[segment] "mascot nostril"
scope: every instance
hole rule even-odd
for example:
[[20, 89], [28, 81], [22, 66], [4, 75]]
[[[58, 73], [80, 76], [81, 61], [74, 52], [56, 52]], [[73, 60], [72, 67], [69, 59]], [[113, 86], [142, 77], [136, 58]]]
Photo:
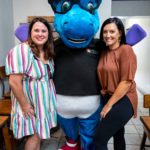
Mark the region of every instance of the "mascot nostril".
[[[70, 39], [76, 39], [75, 42], [80, 41], [82, 39], [84, 39], [83, 42], [87, 42], [89, 38], [90, 39], [95, 33], [95, 32], [93, 24], [85, 22], [86, 21], [80, 21], [83, 22], [82, 24], [77, 21], [73, 23], [72, 20], [68, 20], [70, 21], [68, 23], [63, 25], [62, 27], [62, 31], [65, 31], [63, 32], [65, 37], [69, 40]], [[74, 41], [75, 40], [71, 41], [74, 42]], [[86, 27], [85, 25], [86, 23]]]

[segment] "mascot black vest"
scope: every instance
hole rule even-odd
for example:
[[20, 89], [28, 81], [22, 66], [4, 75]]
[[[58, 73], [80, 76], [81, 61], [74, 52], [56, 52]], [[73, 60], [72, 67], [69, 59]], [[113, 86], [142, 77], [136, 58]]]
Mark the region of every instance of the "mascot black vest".
[[82, 49], [72, 49], [67, 47], [62, 43], [60, 39], [58, 39], [55, 43], [55, 56], [54, 61], [55, 65], [54, 78], [54, 82], [56, 89], [56, 93], [58, 94], [72, 96], [80, 96], [99, 95], [100, 93], [100, 86], [97, 75], [97, 66], [99, 58], [99, 56], [98, 51], [94, 50], [94, 48], [92, 45], [96, 45], [92, 43], [90, 47], [89, 45], [89, 49], [86, 48]]

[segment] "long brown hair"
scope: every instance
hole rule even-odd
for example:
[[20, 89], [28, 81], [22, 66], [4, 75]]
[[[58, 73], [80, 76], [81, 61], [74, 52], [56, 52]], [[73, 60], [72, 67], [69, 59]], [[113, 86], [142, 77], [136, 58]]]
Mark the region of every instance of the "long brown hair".
[[115, 23], [115, 24], [120, 32], [123, 33], [121, 35], [120, 44], [126, 44], [126, 39], [124, 26], [122, 21], [120, 21], [122, 20], [116, 17], [112, 17], [114, 18], [109, 18], [106, 20], [104, 22], [101, 27], [100, 36], [99, 35], [100, 40], [99, 38], [99, 43], [97, 44], [101, 54], [102, 53], [104, 52], [105, 53], [108, 49], [103, 39], [103, 31], [104, 27], [108, 24]]
[[54, 48], [53, 41], [52, 30], [50, 25], [44, 18], [40, 17], [35, 17], [32, 21], [29, 26], [28, 37], [28, 43], [32, 50], [32, 51], [35, 55], [35, 56], [39, 57], [40, 52], [37, 46], [33, 41], [31, 37], [31, 31], [33, 27], [33, 26], [36, 22], [40, 22], [42, 23], [47, 27], [48, 31], [48, 39], [46, 43], [45, 43], [43, 47], [44, 51], [44, 57], [46, 60], [51, 59], [54, 55]]

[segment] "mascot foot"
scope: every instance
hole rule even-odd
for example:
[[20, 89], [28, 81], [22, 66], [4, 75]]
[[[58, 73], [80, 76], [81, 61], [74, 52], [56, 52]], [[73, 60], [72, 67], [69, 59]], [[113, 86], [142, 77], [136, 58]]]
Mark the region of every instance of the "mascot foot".
[[65, 145], [64, 145], [60, 148], [57, 150], [81, 150], [80, 145], [80, 143], [79, 142], [75, 142], [72, 140], [67, 140]]

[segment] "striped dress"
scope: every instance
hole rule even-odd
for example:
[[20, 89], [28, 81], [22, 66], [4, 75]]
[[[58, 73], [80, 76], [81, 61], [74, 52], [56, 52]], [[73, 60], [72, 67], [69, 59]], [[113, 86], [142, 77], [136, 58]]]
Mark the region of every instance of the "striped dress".
[[[51, 128], [56, 126], [57, 122], [56, 105], [55, 106], [56, 101], [56, 97], [55, 88], [53, 83], [52, 76], [54, 71], [54, 67], [53, 60], [50, 60], [48, 64], [45, 64], [41, 61], [36, 58], [32, 52], [31, 49], [28, 44], [24, 43], [18, 45], [9, 51], [6, 60], [6, 73], [7, 75], [20, 73], [23, 74], [23, 87], [24, 93], [27, 99], [33, 107], [35, 112], [35, 116], [31, 118], [26, 119], [23, 115], [21, 108], [17, 100], [13, 94], [12, 92], [11, 95], [12, 104], [11, 119], [11, 129], [13, 130], [14, 136], [18, 139], [28, 135], [32, 135], [36, 133], [38, 134], [41, 139], [45, 139], [50, 138], [50, 130]], [[18, 91], [19, 93], [19, 88]]]

